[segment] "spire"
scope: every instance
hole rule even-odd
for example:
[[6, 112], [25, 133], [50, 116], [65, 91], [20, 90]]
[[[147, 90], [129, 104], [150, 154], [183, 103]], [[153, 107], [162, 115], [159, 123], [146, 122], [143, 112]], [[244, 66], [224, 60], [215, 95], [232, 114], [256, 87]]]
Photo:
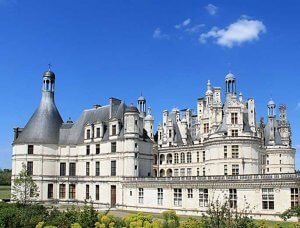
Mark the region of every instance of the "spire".
[[210, 80], [208, 80], [207, 85], [207, 87], [206, 96], [213, 95], [213, 93], [211, 89], [211, 84]]

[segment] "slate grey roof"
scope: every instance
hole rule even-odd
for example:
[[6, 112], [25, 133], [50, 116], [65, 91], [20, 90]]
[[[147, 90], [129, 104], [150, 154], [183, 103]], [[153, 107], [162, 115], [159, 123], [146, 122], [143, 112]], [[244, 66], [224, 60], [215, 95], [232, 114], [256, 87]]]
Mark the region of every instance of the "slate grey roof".
[[16, 144], [38, 143], [51, 144], [57, 144], [59, 140], [59, 134], [60, 128], [63, 122], [63, 121], [55, 105], [54, 98], [54, 94], [50, 92], [43, 92], [41, 101], [39, 106], [27, 124], [22, 132], [14, 142]]
[[52, 79], [55, 79], [55, 76], [54, 71], [53, 73], [50, 69], [46, 71], [45, 71], [43, 75], [43, 77], [48, 77]]

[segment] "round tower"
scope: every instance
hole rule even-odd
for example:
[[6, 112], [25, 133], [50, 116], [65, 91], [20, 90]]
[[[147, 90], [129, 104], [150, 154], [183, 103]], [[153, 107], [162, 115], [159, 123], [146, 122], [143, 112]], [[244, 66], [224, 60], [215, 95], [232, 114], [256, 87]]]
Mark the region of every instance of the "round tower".
[[145, 129], [147, 132], [148, 137], [152, 140], [154, 139], [153, 131], [154, 123], [154, 119], [152, 115], [151, 114], [151, 107], [148, 107], [148, 113], [146, 117], [145, 118]]
[[146, 101], [145, 97], [141, 95], [138, 99], [138, 109], [140, 113], [141, 117], [145, 117], [146, 115]]
[[236, 81], [235, 77], [232, 73], [228, 73], [225, 78], [226, 90], [226, 94], [228, 93], [232, 94], [236, 94]]
[[137, 108], [132, 105], [130, 106], [128, 106], [125, 110], [124, 117], [124, 121], [125, 129], [124, 136], [130, 136], [128, 137], [137, 136], [138, 138], [139, 134], [140, 130], [139, 131], [140, 126], [139, 119], [139, 114], [140, 114]]

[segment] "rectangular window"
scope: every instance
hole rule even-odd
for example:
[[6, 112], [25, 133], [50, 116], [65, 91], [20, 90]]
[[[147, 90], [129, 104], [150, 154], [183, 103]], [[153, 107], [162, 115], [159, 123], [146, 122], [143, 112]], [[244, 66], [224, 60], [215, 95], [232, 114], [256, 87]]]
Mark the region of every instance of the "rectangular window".
[[75, 184], [69, 184], [69, 199], [75, 199], [76, 193], [76, 188]]
[[205, 155], [205, 151], [203, 151], [202, 154], [202, 160], [204, 163], [206, 159]]
[[116, 142], [111, 142], [111, 152], [116, 152], [117, 151], [116, 148]]
[[172, 130], [169, 130], [169, 138], [173, 137], [172, 136]]
[[86, 176], [89, 176], [90, 174], [90, 162], [86, 162]]
[[188, 152], [187, 155], [187, 163], [192, 163], [192, 157], [191, 152]]
[[174, 190], [174, 206], [182, 206], [182, 189], [176, 188]]
[[299, 205], [299, 189], [297, 188], [291, 188], [291, 207], [293, 208]]
[[174, 156], [174, 163], [177, 164], [179, 163], [179, 158], [178, 153], [175, 153]]
[[239, 175], [239, 165], [237, 164], [233, 164], [232, 167], [232, 175]]
[[96, 185], [95, 196], [96, 200], [98, 201], [100, 198], [99, 189], [100, 191], [99, 185]]
[[197, 163], [201, 162], [200, 161], [200, 155], [199, 154], [201, 153], [197, 152]]
[[117, 134], [116, 127], [116, 125], [112, 125], [112, 134], [113, 136]]
[[33, 162], [32, 161], [28, 161], [27, 164], [27, 174], [29, 175], [33, 175]]
[[224, 165], [224, 175], [228, 175], [228, 169], [227, 165]]
[[204, 166], [203, 168], [203, 171], [202, 172], [204, 177], [206, 175], [206, 171]]
[[116, 161], [111, 161], [111, 176], [116, 176]]
[[230, 208], [237, 208], [237, 190], [235, 189], [229, 189], [229, 204]]
[[60, 199], [64, 199], [66, 196], [66, 185], [64, 184], [60, 184], [59, 187], [59, 197]]
[[178, 176], [179, 174], [179, 170], [178, 169], [174, 169], [174, 176]]
[[34, 145], [28, 145], [28, 154], [33, 154], [34, 152]]
[[232, 130], [231, 133], [232, 137], [237, 137], [238, 135], [238, 130]]
[[90, 153], [90, 145], [86, 145], [86, 155], [89, 155]]
[[60, 163], [60, 176], [66, 176], [66, 163]]
[[239, 146], [237, 145], [232, 145], [232, 158], [239, 158]]
[[48, 184], [48, 199], [53, 199], [53, 184]]
[[227, 146], [224, 146], [224, 158], [227, 158], [228, 154], [227, 153]]
[[197, 176], [200, 176], [200, 170], [201, 169], [197, 168]]
[[157, 195], [158, 205], [163, 205], [163, 189], [162, 188], [158, 188], [157, 191]]
[[208, 189], [199, 189], [199, 206], [202, 207], [208, 207]]
[[86, 199], [88, 200], [90, 197], [90, 186], [88, 185], [86, 185]]
[[96, 144], [96, 154], [100, 154], [100, 144]]
[[205, 135], [207, 133], [209, 133], [209, 123], [205, 123], [204, 126], [204, 131]]
[[180, 171], [180, 176], [185, 176], [185, 168], [181, 168]]
[[96, 163], [95, 172], [95, 176], [100, 176], [100, 162], [96, 162], [95, 165]]
[[139, 204], [143, 204], [144, 196], [144, 189], [143, 188], [139, 188]]
[[234, 124], [238, 124], [238, 113], [231, 113], [231, 123]]
[[91, 137], [90, 133], [91, 133], [90, 129], [87, 129], [86, 134], [86, 139], [90, 139]]
[[262, 191], [262, 208], [266, 210], [274, 210], [274, 192], [273, 188], [263, 188]]
[[187, 189], [188, 193], [188, 197], [189, 199], [193, 198], [193, 189]]
[[76, 176], [76, 163], [70, 163], [69, 166], [69, 176]]
[[192, 176], [192, 168], [187, 168], [187, 176]]
[[100, 138], [100, 128], [96, 128], [96, 137], [99, 138]]

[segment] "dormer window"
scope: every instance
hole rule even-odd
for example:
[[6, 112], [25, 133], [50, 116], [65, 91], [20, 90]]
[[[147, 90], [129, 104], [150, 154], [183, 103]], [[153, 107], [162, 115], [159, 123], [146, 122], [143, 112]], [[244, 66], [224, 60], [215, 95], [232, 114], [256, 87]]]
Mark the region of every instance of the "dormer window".
[[90, 139], [91, 137], [91, 130], [89, 129], [87, 129], [86, 134], [86, 139]]
[[117, 132], [116, 125], [112, 125], [112, 135], [117, 135]]
[[231, 124], [238, 124], [238, 113], [231, 113]]
[[99, 138], [100, 138], [100, 128], [98, 128], [100, 127], [96, 128], [96, 137]]

